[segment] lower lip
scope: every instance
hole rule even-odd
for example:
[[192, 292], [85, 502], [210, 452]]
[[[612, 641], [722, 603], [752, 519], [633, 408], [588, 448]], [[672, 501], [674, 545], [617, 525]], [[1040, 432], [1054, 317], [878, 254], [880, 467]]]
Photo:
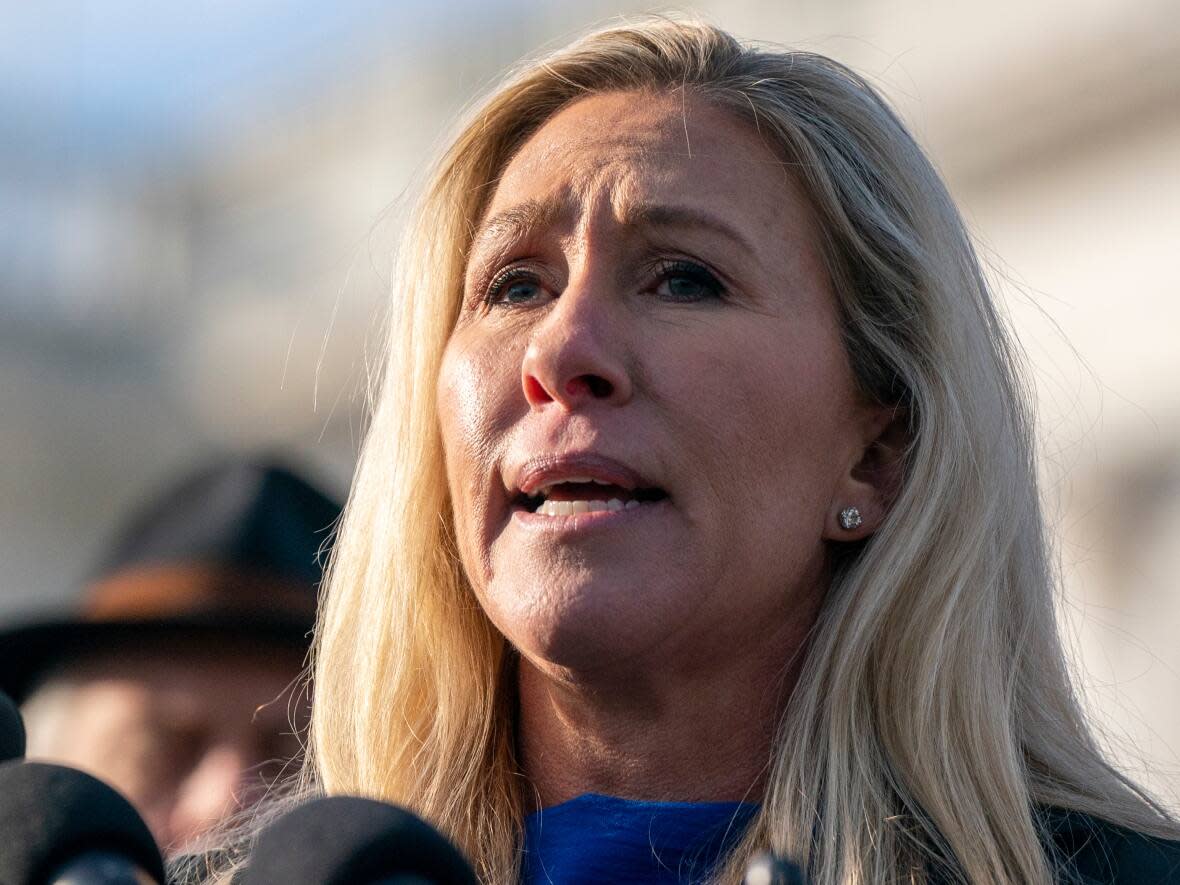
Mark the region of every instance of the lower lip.
[[512, 520], [531, 530], [554, 531], [569, 533], [588, 531], [599, 528], [605, 528], [627, 524], [654, 514], [663, 509], [669, 499], [663, 499], [658, 501], [644, 502], [637, 507], [619, 510], [604, 510], [566, 515], [546, 515], [518, 508], [512, 511]]

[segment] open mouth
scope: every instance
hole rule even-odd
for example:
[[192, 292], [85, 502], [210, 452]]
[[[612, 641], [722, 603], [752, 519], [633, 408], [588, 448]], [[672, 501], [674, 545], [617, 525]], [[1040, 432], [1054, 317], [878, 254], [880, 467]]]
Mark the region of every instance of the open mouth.
[[628, 488], [595, 479], [578, 477], [539, 488], [534, 494], [518, 493], [513, 500], [513, 505], [527, 512], [547, 516], [566, 516], [586, 513], [620, 511], [638, 508], [644, 504], [659, 502], [669, 497], [666, 492], [656, 487], [644, 488]]

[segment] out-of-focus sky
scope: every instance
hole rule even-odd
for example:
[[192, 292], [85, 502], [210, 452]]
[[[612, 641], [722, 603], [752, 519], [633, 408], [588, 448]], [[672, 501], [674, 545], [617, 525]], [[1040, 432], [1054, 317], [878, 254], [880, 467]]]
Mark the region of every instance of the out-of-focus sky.
[[315, 2], [311, 0], [213, 0], [195, 3], [118, 0], [19, 2], [5, 0], [0, 15], [0, 94], [6, 114], [5, 125], [44, 139], [51, 151], [109, 160], [188, 149], [192, 143], [215, 139], [240, 116], [274, 104], [289, 105], [341, 78], [379, 53], [391, 53], [441, 36], [447, 22], [512, 10], [512, 3], [487, 4], [472, 0], [389, 2], [370, 0]]

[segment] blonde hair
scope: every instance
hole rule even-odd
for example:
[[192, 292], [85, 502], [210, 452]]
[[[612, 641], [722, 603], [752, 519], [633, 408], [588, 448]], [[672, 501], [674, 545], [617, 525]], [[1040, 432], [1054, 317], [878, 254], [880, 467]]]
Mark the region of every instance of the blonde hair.
[[744, 859], [760, 848], [800, 859], [815, 884], [945, 881], [1048, 883], [1055, 869], [1041, 842], [1036, 806], [1061, 806], [1161, 836], [1177, 832], [1161, 811], [1102, 759], [1075, 700], [1055, 624], [1052, 577], [1036, 484], [1031, 422], [1014, 352], [958, 213], [934, 169], [883, 99], [861, 77], [821, 55], [750, 48], [711, 25], [659, 19], [598, 31], [520, 71], [478, 108], [434, 172], [400, 253], [382, 385], [331, 566], [314, 651], [315, 698], [307, 774], [323, 792], [363, 794], [408, 805], [453, 837], [487, 883], [508, 883], [517, 877], [526, 786], [515, 764], [510, 650], [475, 602], [456, 555], [436, 410], [435, 377], [458, 309], [467, 250], [500, 173], [518, 147], [560, 109], [587, 95], [612, 91], [688, 90], [743, 120], [777, 150], [805, 188], [823, 231], [826, 263], [838, 295], [848, 353], [863, 392], [907, 415], [911, 438], [904, 484], [881, 531], [839, 564], [777, 738], [760, 812], [718, 877], [737, 882]]

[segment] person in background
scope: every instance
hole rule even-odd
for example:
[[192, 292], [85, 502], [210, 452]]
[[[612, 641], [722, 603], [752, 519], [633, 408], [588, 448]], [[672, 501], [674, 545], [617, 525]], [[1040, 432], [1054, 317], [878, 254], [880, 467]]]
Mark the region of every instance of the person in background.
[[306, 716], [307, 699], [289, 693], [302, 669], [314, 620], [321, 564], [340, 506], [296, 474], [274, 463], [251, 460], [222, 461], [192, 474], [154, 500], [127, 525], [84, 590], [80, 607], [61, 617], [45, 618], [0, 630], [0, 687], [20, 702], [28, 733], [28, 757], [82, 768], [123, 792], [141, 812], [162, 848], [168, 853], [192, 850], [215, 824], [259, 799], [300, 751], [298, 733]]

